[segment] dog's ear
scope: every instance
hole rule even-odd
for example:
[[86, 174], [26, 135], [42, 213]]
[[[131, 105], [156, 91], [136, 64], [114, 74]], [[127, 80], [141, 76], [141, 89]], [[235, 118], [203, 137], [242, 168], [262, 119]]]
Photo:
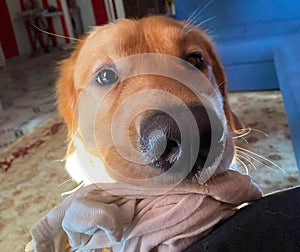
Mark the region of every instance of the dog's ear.
[[74, 68], [80, 51], [84, 43], [88, 36], [89, 35], [85, 35], [78, 41], [70, 57], [60, 62], [58, 68], [58, 72], [59, 76], [56, 85], [56, 95], [57, 105], [58, 111], [65, 121], [67, 125], [68, 129], [69, 137], [74, 133], [73, 130], [77, 127], [74, 124], [74, 118], [73, 118], [77, 100], [76, 101], [77, 96], [74, 84]]
[[212, 67], [213, 73], [217, 83], [218, 87], [223, 98], [223, 106], [228, 123], [232, 131], [237, 131], [244, 128], [243, 124], [237, 116], [231, 110], [228, 98], [227, 83], [226, 75], [225, 74], [224, 69], [220, 60], [216, 53], [216, 52], [212, 44], [210, 44], [209, 47], [208, 52], [210, 56], [212, 63]]

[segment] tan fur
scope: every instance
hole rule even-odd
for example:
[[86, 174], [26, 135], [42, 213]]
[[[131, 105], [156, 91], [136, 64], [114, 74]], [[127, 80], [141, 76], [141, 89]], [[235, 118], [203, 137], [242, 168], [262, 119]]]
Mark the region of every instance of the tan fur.
[[[200, 51], [205, 59], [206, 63], [212, 66], [213, 72], [223, 98], [225, 112], [229, 126], [234, 131], [242, 126], [236, 116], [231, 112], [227, 96], [227, 90], [226, 79], [223, 68], [218, 57], [215, 52], [214, 45], [206, 34], [202, 31], [198, 29], [194, 29], [186, 34], [182, 31], [183, 23], [170, 18], [159, 16], [145, 18], [140, 20], [119, 20], [113, 23], [100, 27], [95, 27], [91, 33], [81, 39], [71, 56], [67, 59], [63, 61], [60, 67], [60, 75], [57, 85], [56, 91], [59, 111], [67, 123], [69, 131], [69, 141], [78, 127], [76, 107], [78, 96], [89, 80], [101, 67], [123, 57], [144, 53], [160, 53], [169, 55], [184, 59], [190, 53], [194, 51]], [[172, 93], [188, 104], [193, 103], [197, 98], [188, 88], [173, 80], [155, 76], [149, 76], [146, 78], [131, 78], [118, 84], [110, 94], [109, 98], [111, 103], [101, 110], [101, 117], [105, 118], [105, 122], [98, 122], [104, 130], [109, 130], [109, 126], [112, 120], [112, 116], [122, 101], [136, 92], [141, 90], [154, 88]], [[138, 165], [133, 164], [122, 158], [114, 147], [101, 151], [99, 158], [116, 167], [120, 167], [120, 170], [116, 169], [124, 175], [130, 177], [145, 178], [155, 176], [159, 173], [153, 169], [143, 169], [142, 172]], [[138, 130], [134, 124], [131, 127], [131, 136], [135, 141], [138, 137]], [[204, 69], [204, 74], [208, 76], [208, 70]], [[136, 120], [141, 120], [141, 118], [136, 118]]]

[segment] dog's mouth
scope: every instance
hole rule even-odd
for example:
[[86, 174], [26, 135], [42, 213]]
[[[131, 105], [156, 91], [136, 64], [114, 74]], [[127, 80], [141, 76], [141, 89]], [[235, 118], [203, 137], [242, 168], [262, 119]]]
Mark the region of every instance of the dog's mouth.
[[[156, 168], [163, 172], [170, 170], [178, 162], [183, 169], [190, 169], [187, 173], [187, 177], [192, 177], [199, 172], [212, 166], [215, 161], [222, 155], [225, 143], [225, 136], [223, 124], [214, 111], [201, 105], [192, 105], [189, 109], [194, 119], [196, 128], [192, 126], [192, 122], [185, 115], [185, 111], [180, 108], [174, 108], [172, 112], [182, 119], [180, 125], [167, 113], [160, 111], [152, 111], [142, 122], [140, 130], [140, 149], [146, 163], [152, 167]], [[194, 146], [197, 146], [196, 151]]]

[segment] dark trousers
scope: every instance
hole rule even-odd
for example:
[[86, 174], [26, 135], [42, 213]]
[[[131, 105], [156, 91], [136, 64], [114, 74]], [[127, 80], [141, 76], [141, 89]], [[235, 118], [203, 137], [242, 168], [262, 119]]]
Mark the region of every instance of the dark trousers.
[[194, 244], [184, 251], [190, 252], [195, 251], [203, 252], [201, 251], [218, 252], [216, 251], [229, 252], [260, 252], [264, 251], [277, 252], [300, 252], [300, 187], [280, 192], [265, 197], [252, 203], [251, 205], [241, 209], [232, 217], [216, 227], [210, 234]]

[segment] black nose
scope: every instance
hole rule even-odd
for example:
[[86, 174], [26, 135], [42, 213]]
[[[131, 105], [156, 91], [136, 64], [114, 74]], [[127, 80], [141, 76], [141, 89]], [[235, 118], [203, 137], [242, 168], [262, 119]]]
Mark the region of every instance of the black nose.
[[[143, 120], [140, 130], [140, 148], [145, 159], [148, 164], [164, 171], [168, 170], [180, 157], [182, 153], [181, 138], [180, 130], [175, 120], [169, 115], [161, 111], [152, 111], [148, 117]], [[185, 120], [186, 114], [186, 110], [179, 108], [174, 108], [172, 113], [176, 113], [182, 120], [183, 126], [187, 130], [194, 131], [198, 130], [198, 132], [189, 132], [193, 135], [200, 137], [200, 143], [199, 150], [195, 164], [193, 166], [192, 172], [197, 172], [197, 170], [202, 170], [207, 165], [211, 165], [206, 163], [211, 147], [214, 146], [213, 157], [209, 159], [213, 160], [219, 155], [222, 150], [223, 145], [222, 140], [224, 130], [221, 122], [214, 111], [206, 108], [202, 105], [189, 106], [189, 108], [194, 117], [199, 129], [191, 127], [189, 120]], [[214, 138], [212, 138], [212, 130], [215, 133]], [[199, 141], [199, 139], [192, 139], [192, 141]], [[213, 139], [215, 139], [216, 143], [212, 143]]]
[[158, 168], [165, 170], [169, 169], [175, 162], [179, 158], [181, 149], [180, 142], [181, 144], [181, 138], [179, 128], [175, 121], [172, 117], [167, 114], [163, 112], [154, 112], [144, 120], [141, 126], [141, 132], [140, 130], [141, 137], [140, 141], [141, 151], [145, 154], [145, 158], [148, 163]]

